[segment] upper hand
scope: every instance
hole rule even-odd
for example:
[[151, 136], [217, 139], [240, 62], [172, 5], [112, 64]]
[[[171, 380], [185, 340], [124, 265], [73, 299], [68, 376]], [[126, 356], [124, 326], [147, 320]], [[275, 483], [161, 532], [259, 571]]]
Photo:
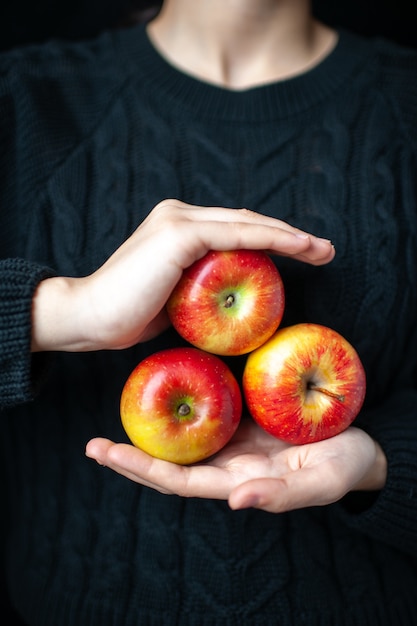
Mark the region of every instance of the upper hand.
[[187, 497], [196, 497], [228, 500], [230, 507], [234, 509], [253, 507], [272, 512], [281, 512], [311, 506], [327, 505], [338, 500], [351, 490], [360, 489], [381, 489], [385, 483], [386, 471], [386, 459], [380, 447], [363, 431], [353, 426], [339, 435], [317, 443], [295, 446], [287, 444], [266, 433], [251, 420], [243, 420], [231, 442], [209, 460], [190, 466], [181, 466], [157, 459], [128, 444], [116, 444], [106, 439], [99, 438], [91, 440], [87, 445], [86, 455], [132, 480], [167, 494], [175, 494]]
[[334, 256], [334, 250], [330, 242], [305, 233], [281, 221], [246, 210], [194, 206], [175, 200], [166, 200], [157, 205], [135, 231], [97, 271], [83, 278], [52, 277], [41, 282], [35, 294], [33, 305], [33, 350], [59, 350], [76, 351], [125, 348], [155, 336], [168, 325], [165, 304], [172, 290], [180, 278], [183, 270], [210, 250], [262, 249], [317, 265], [328, 263]]

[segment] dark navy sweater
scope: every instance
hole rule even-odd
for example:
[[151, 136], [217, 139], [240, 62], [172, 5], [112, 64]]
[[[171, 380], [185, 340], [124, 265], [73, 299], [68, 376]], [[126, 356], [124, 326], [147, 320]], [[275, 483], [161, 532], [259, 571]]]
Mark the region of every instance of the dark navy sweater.
[[[4, 508], [8, 528], [6, 572], [12, 601], [28, 624], [38, 626], [142, 626], [146, 625], [415, 626], [417, 614], [417, 54], [382, 40], [365, 40], [342, 30], [336, 49], [315, 69], [289, 80], [242, 91], [229, 91], [200, 81], [171, 67], [152, 47], [142, 25], [80, 43], [53, 42], [0, 56], [0, 358], [1, 448]], [[85, 442], [98, 435], [126, 442], [119, 416], [119, 395], [129, 373], [144, 355], [180, 341], [170, 330], [151, 342], [122, 351], [81, 354], [30, 354], [31, 298], [40, 279], [55, 274], [79, 276], [92, 272], [127, 238], [157, 202], [171, 196], [193, 204], [244, 207], [278, 217], [333, 241], [338, 254], [328, 266], [314, 267], [286, 259], [276, 259], [285, 283], [287, 304], [283, 324], [310, 321], [332, 326], [352, 342], [364, 362], [368, 383], [367, 399], [356, 423], [379, 441], [388, 459], [388, 480], [381, 493], [352, 493], [334, 505], [276, 515], [254, 510], [232, 512], [225, 502], [164, 496], [102, 468], [84, 456]]]

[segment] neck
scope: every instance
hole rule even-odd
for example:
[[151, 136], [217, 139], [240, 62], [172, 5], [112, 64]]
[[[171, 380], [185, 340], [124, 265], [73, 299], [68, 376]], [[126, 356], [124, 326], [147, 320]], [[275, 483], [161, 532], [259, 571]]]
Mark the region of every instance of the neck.
[[148, 33], [156, 48], [174, 65], [180, 69], [205, 81], [233, 89], [241, 89], [284, 79], [303, 72], [314, 66], [333, 47], [336, 37], [334, 32], [312, 18], [309, 0], [197, 0], [165, 0], [160, 12], [148, 27]]

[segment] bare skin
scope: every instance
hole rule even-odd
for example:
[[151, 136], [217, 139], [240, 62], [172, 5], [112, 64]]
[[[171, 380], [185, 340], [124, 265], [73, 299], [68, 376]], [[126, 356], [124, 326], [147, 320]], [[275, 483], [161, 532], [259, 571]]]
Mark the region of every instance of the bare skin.
[[243, 209], [239, 210], [216, 207], [197, 207], [174, 200], [166, 200], [158, 204], [127, 241], [92, 275], [81, 278], [55, 277], [42, 281], [35, 294], [33, 305], [33, 326], [32, 351], [60, 350], [65, 351], [83, 351], [126, 348], [155, 336], [168, 326], [165, 304], [182, 271], [211, 249], [227, 250], [241, 248], [262, 249], [317, 265], [327, 263], [333, 259], [335, 252], [330, 242], [301, 231], [281, 221]]
[[383, 487], [386, 477], [386, 458], [379, 445], [360, 429], [352, 427], [332, 438], [317, 443], [299, 446], [292, 446], [276, 439], [266, 433], [251, 420], [243, 420], [231, 442], [207, 462], [191, 466], [182, 466], [156, 459], [127, 444], [116, 444], [106, 439], [99, 438], [89, 441], [86, 452], [89, 457], [134, 481], [166, 494], [227, 500], [232, 510], [252, 507], [275, 513], [311, 506], [321, 506], [335, 502], [352, 490], [377, 490]]
[[[53, 278], [42, 283], [35, 297], [33, 349], [83, 350], [120, 349], [154, 336], [167, 325], [164, 305], [182, 270], [210, 249], [256, 248], [269, 250], [317, 265], [330, 262], [335, 254], [331, 243], [298, 231], [287, 224], [246, 211], [193, 207], [174, 200], [157, 206], [132, 236], [97, 272], [83, 279]], [[87, 444], [86, 455], [133, 481], [165, 493], [193, 497], [226, 499], [233, 510], [250, 506], [273, 512], [280, 512], [306, 506], [323, 505], [336, 501], [352, 490], [379, 490], [385, 485], [387, 471], [386, 459], [381, 447], [360, 429], [352, 427], [332, 439], [305, 446], [288, 446], [266, 434], [250, 421], [244, 420], [231, 443], [206, 463], [185, 467], [154, 459], [132, 446], [97, 437]], [[147, 29], [154, 45], [169, 62], [193, 76], [229, 89], [239, 90], [294, 76], [313, 67], [334, 48], [337, 37], [333, 31], [312, 19], [310, 3], [305, 0], [165, 0], [161, 12]], [[63, 320], [62, 310], [69, 313]]]
[[243, 89], [290, 77], [305, 71], [317, 64], [334, 46], [337, 40], [336, 32], [313, 19], [310, 12], [310, 3], [306, 0], [200, 0], [196, 2], [188, 0], [166, 0], [157, 18], [150, 23], [148, 32], [154, 44], [173, 65], [203, 80], [231, 89]]

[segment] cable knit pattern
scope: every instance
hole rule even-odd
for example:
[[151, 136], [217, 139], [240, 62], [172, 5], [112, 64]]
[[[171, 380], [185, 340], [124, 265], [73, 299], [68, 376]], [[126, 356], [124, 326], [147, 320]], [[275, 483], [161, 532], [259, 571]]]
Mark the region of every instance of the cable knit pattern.
[[[8, 577], [12, 599], [26, 621], [32, 626], [218, 626], [412, 626], [417, 616], [417, 392], [416, 383], [417, 245], [417, 54], [381, 40], [368, 41], [341, 31], [337, 48], [315, 69], [287, 81], [242, 91], [226, 91], [179, 72], [156, 53], [141, 26], [80, 43], [53, 43], [0, 55], [0, 251], [0, 397], [3, 434], [1, 440], [9, 493]], [[85, 441], [97, 435], [126, 441], [119, 419], [119, 394], [129, 373], [145, 354], [179, 341], [173, 330], [146, 344], [120, 352], [51, 355], [47, 381], [29, 351], [31, 300], [38, 281], [54, 273], [78, 276], [94, 271], [129, 235], [157, 202], [168, 196], [203, 205], [243, 206], [283, 219], [333, 241], [338, 254], [329, 266], [313, 267], [287, 259], [276, 259], [285, 283], [287, 302], [283, 325], [307, 320], [333, 326], [353, 343], [363, 359], [368, 379], [367, 401], [357, 423], [382, 444], [389, 461], [388, 485], [378, 494], [350, 494], [338, 504], [275, 516], [255, 510], [231, 512], [226, 503], [164, 496], [130, 482], [84, 458]], [[237, 358], [231, 362], [238, 372], [244, 360]]]
[[31, 304], [34, 292], [39, 282], [54, 273], [47, 268], [37, 267], [22, 259], [7, 259], [0, 262], [0, 335], [1, 339], [0, 362], [0, 394], [2, 406], [12, 405], [18, 402], [24, 402], [32, 398], [36, 390], [33, 384], [34, 379], [33, 360], [28, 358], [31, 344]]

